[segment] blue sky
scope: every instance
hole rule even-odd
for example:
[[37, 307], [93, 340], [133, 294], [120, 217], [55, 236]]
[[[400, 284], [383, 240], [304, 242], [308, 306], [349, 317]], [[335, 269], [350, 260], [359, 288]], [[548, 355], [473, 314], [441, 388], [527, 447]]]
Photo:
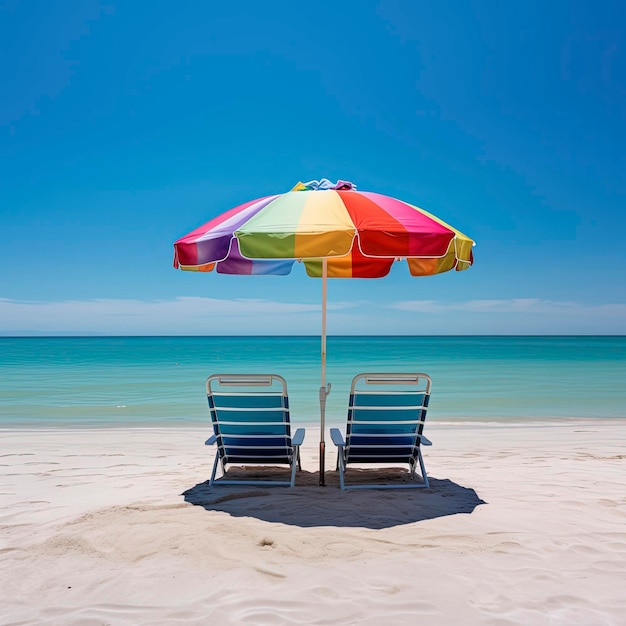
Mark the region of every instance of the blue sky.
[[0, 334], [318, 334], [322, 282], [307, 278], [300, 266], [288, 277], [232, 277], [176, 271], [172, 267], [172, 242], [222, 211], [256, 197], [289, 190], [299, 179], [340, 178], [421, 206], [476, 239], [476, 263], [469, 271], [415, 279], [400, 263], [385, 280], [330, 280], [328, 329], [330, 334], [626, 334], [626, 105], [626, 12], [619, 2], [456, 2], [403, 0], [315, 2], [259, 1], [201, 2], [48, 2], [0, 0], [0, 251]]

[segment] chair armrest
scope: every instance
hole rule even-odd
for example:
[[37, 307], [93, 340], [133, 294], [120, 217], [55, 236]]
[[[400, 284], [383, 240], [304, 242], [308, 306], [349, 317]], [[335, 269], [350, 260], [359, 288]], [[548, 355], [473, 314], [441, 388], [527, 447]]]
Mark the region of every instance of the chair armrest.
[[330, 435], [333, 442], [337, 447], [345, 447], [345, 442], [343, 436], [338, 428], [330, 428]]
[[216, 435], [214, 434], [205, 441], [205, 445], [211, 445], [215, 443], [216, 443], [217, 439]]
[[432, 444], [432, 443], [428, 438], [423, 435], [421, 435], [420, 438], [421, 445], [431, 446]]
[[292, 446], [298, 446], [302, 445], [305, 435], [305, 429], [303, 428], [298, 428], [293, 435], [291, 440]]

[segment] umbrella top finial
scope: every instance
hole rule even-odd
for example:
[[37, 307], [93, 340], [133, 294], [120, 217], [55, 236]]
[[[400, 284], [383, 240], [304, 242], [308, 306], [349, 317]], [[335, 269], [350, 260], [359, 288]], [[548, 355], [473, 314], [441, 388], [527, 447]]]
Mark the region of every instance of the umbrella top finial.
[[338, 180], [334, 183], [324, 177], [320, 180], [312, 180], [305, 183], [299, 182], [290, 190], [293, 191], [309, 191], [332, 190], [356, 190], [357, 188], [355, 184], [348, 181]]

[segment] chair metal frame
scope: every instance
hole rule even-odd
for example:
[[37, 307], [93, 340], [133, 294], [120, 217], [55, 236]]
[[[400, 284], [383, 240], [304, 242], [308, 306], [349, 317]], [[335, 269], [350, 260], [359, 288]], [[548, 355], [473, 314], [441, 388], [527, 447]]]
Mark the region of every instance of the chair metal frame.
[[[431, 391], [431, 378], [425, 373], [362, 373], [354, 377], [351, 387], [345, 441], [339, 429], [333, 427], [330, 431], [331, 439], [338, 449], [337, 464], [341, 490], [365, 488], [391, 489], [400, 488], [429, 488], [429, 482], [421, 451], [421, 445], [431, 446], [432, 442], [422, 434]], [[359, 464], [378, 463], [409, 463], [411, 483], [346, 485], [344, 475], [349, 463]], [[416, 469], [419, 462], [422, 482], [416, 482]], [[383, 416], [380, 420], [369, 416], [369, 411], [373, 417], [377, 412]], [[386, 386], [383, 390], [371, 386]], [[389, 418], [397, 412], [397, 418]]]
[[[300, 448], [304, 439], [305, 430], [299, 427], [291, 437], [291, 429], [287, 385], [284, 377], [274, 374], [213, 374], [206, 379], [206, 391], [214, 434], [205, 441], [205, 445], [218, 445], [209, 485], [244, 485], [295, 486], [296, 468], [301, 469]], [[290, 481], [229, 479], [226, 474], [227, 464], [236, 465], [290, 465], [291, 475]], [[223, 478], [216, 481], [217, 465], [221, 465]], [[269, 417], [263, 421], [264, 412]]]

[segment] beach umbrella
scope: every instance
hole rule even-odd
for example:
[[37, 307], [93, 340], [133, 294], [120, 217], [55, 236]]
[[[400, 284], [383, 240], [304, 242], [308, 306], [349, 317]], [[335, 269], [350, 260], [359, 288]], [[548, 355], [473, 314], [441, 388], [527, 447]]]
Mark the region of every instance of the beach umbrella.
[[411, 276], [428, 276], [452, 270], [465, 270], [473, 264], [472, 239], [419, 207], [378, 193], [357, 191], [355, 184], [341, 180], [336, 183], [324, 179], [297, 184], [291, 191], [249, 201], [225, 212], [174, 242], [174, 267], [185, 270], [245, 275], [288, 275], [295, 261], [303, 262], [309, 277], [322, 278], [320, 422], [320, 484], [324, 485], [325, 407], [331, 385], [326, 383], [326, 278], [379, 278], [387, 275], [395, 261], [406, 260]]

